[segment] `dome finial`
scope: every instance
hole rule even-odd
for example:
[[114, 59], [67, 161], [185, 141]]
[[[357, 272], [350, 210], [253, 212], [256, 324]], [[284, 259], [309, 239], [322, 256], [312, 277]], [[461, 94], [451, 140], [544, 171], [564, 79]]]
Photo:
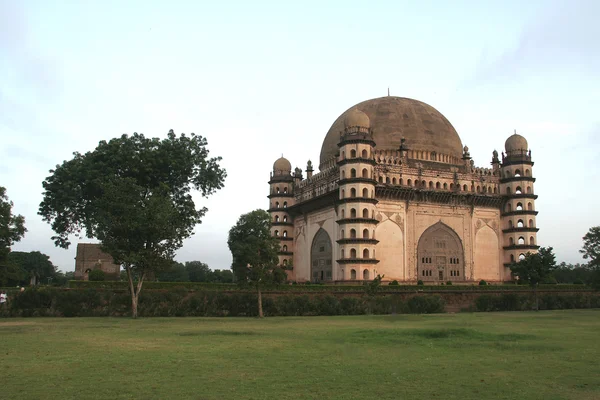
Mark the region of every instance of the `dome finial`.
[[387, 96], [389, 97], [390, 95], [390, 89], [388, 86]]

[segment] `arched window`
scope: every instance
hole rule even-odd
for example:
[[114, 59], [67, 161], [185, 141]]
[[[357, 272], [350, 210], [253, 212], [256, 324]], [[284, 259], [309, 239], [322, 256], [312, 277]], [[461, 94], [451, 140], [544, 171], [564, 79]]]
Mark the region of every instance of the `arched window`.
[[493, 193], [496, 194], [497, 194], [497, 187], [494, 187], [493, 189]]
[[420, 181], [416, 180], [413, 182], [413, 186], [416, 187], [418, 186], [419, 182]]
[[367, 239], [369, 238], [369, 234], [368, 229], [364, 229], [363, 232], [363, 239]]
[[345, 179], [345, 170], [342, 170], [341, 173], [341, 179]]
[[351, 271], [351, 280], [356, 280], [356, 271], [357, 270], [353, 269]]
[[341, 218], [344, 219], [345, 217], [345, 211], [343, 208], [341, 211]]
[[279, 216], [275, 216], [275, 222], [279, 222]]
[[517, 170], [516, 168], [514, 176], [516, 177], [520, 177], [521, 176], [521, 172], [518, 168]]
[[525, 244], [525, 240], [524, 237], [519, 237], [518, 239], [518, 243], [519, 245], [523, 245]]
[[433, 189], [434, 185], [432, 181], [430, 181], [429, 184], [429, 188], [432, 189]]
[[356, 150], [352, 149], [350, 155], [351, 153], [351, 158], [356, 158]]
[[450, 189], [451, 191], [454, 187], [454, 184], [452, 183], [450, 183]]
[[279, 236], [279, 231], [277, 230], [275, 230], [274, 233], [275, 236]]
[[522, 190], [520, 186], [517, 186], [515, 190], [515, 193], [518, 194], [522, 194]]
[[276, 193], [280, 193], [280, 188], [278, 187], [276, 187]]
[[421, 183], [421, 187], [426, 188], [426, 181], [422, 181]]
[[283, 232], [283, 237], [287, 237], [287, 232], [285, 229]]
[[388, 177], [386, 177], [386, 184], [390, 184], [390, 178]]
[[523, 206], [522, 203], [518, 202], [520, 203], [517, 203], [516, 208], [517, 211], [521, 211], [523, 210]]
[[443, 189], [446, 190], [448, 189], [448, 187], [447, 183], [444, 183], [443, 185]]
[[287, 245], [283, 245], [282, 251], [283, 250], [285, 252], [289, 251], [288, 250], [288, 249]]
[[505, 173], [505, 177], [510, 177], [511, 176], [510, 171], [506, 170]]
[[523, 220], [519, 219], [517, 223], [517, 227], [521, 228], [525, 226], [524, 225]]
[[513, 222], [514, 221], [510, 220], [509, 219], [508, 224], [509, 229], [512, 228], [513, 228]]
[[356, 253], [356, 249], [352, 248], [350, 251], [350, 258], [355, 259], [357, 258]]
[[369, 209], [365, 208], [363, 210], [363, 218], [368, 218], [368, 210]]
[[344, 229], [341, 229], [340, 234], [340, 235], [342, 239], [346, 236], [345, 235]]
[[363, 259], [369, 259], [369, 251], [368, 249], [364, 249], [363, 252]]
[[507, 187], [506, 190], [506, 194], [510, 194], [511, 192], [511, 191], [510, 187]]
[[352, 198], [356, 197], [356, 190], [355, 188], [351, 188], [351, 196]]
[[531, 210], [529, 211], [533, 210], [533, 206], [531, 202], [529, 202], [528, 205], [528, 210]]
[[283, 222], [287, 222], [287, 216], [284, 216], [283, 218]]
[[287, 208], [287, 202], [284, 202], [283, 204], [283, 208]]
[[362, 177], [364, 178], [368, 178], [368, 171], [365, 167], [362, 171]]
[[526, 169], [525, 172], [525, 176], [529, 176], [528, 177], [532, 174], [531, 173], [529, 169]]
[[464, 192], [468, 191], [468, 189], [467, 185], [463, 185], [463, 191], [466, 191]]
[[478, 194], [479, 193], [481, 192], [481, 189], [479, 185], [478, 185], [476, 189]]
[[351, 210], [351, 214], [350, 218], [356, 218], [356, 209], [352, 208]]
[[345, 197], [345, 191], [343, 188], [341, 191], [341, 199], [344, 199]]
[[531, 236], [529, 240], [529, 244], [531, 245], [535, 245], [535, 241], [533, 236]]
[[283, 193], [286, 194], [287, 193], [287, 189], [289, 188], [285, 187], [283, 189]]
[[399, 181], [399, 185], [402, 186], [403, 184], [403, 178], [400, 178]]
[[381, 183], [383, 183], [383, 177], [381, 176], [378, 177], [378, 182]]
[[519, 257], [519, 261], [523, 260], [524, 258], [525, 260], [525, 255], [522, 253], [520, 253], [518, 259]]
[[527, 193], [529, 194], [533, 193], [532, 192], [531, 186], [528, 186], [527, 189]]
[[355, 229], [351, 229], [350, 232], [350, 238], [356, 238], [356, 231]]
[[514, 239], [511, 237], [509, 237], [509, 245], [512, 246], [514, 245]]
[[511, 254], [510, 257], [510, 261], [513, 262], [515, 261], [515, 258], [513, 254]]
[[407, 181], [407, 186], [411, 186], [412, 185], [412, 181], [413, 180], [409, 179]]
[[280, 208], [280, 206], [279, 202], [276, 202], [276, 208]]
[[367, 280], [371, 279], [369, 277], [369, 272], [366, 268], [363, 272], [363, 280]]
[[350, 172], [351, 172], [351, 177], [354, 178], [356, 177], [356, 169], [352, 168]]
[[392, 184], [395, 185], [397, 185], [397, 181], [395, 177], [392, 179]]
[[534, 227], [534, 223], [533, 219], [530, 219], [529, 222], [529, 227]]
[[367, 159], [368, 157], [368, 153], [366, 149], [363, 149], [362, 152], [362, 158]]
[[362, 197], [367, 198], [368, 198], [368, 190], [367, 188], [363, 188], [362, 195]]
[[284, 259], [283, 261], [283, 265], [286, 266], [287, 266], [288, 262], [287, 259]]
[[344, 249], [341, 249], [341, 258], [344, 259], [345, 257], [345, 253]]

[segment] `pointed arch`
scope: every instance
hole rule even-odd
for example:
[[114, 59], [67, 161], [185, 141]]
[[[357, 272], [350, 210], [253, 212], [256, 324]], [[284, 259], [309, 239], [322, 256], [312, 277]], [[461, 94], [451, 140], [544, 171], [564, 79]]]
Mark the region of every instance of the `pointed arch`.
[[[417, 273], [420, 279], [437, 282], [444, 282], [448, 280], [464, 280], [465, 275], [464, 266], [464, 251], [462, 241], [458, 235], [452, 228], [440, 221], [428, 228], [422, 233], [418, 241], [417, 252]], [[432, 259], [432, 263], [425, 263], [421, 261]]]
[[332, 280], [332, 268], [333, 248], [331, 239], [328, 233], [322, 228], [320, 228], [315, 235], [312, 242], [311, 251], [311, 279], [313, 282], [328, 281]]

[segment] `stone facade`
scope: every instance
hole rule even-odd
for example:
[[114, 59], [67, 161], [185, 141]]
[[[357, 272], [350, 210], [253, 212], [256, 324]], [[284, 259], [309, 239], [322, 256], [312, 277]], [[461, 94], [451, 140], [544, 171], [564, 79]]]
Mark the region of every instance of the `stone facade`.
[[292, 174], [290, 162], [282, 157], [275, 162], [270, 181], [269, 210], [272, 216], [272, 234], [281, 241], [280, 264], [288, 268], [289, 278], [294, 281], [345, 282], [370, 280], [384, 274], [384, 281], [415, 282], [476, 282], [482, 279], [492, 282], [511, 281], [509, 264], [528, 252], [537, 250], [537, 231], [531, 155], [525, 139], [516, 133], [507, 139], [501, 160], [496, 151], [492, 153], [491, 168], [475, 168], [467, 147], [463, 147], [457, 133], [445, 117], [432, 107], [415, 100], [387, 96], [359, 103], [344, 113], [334, 122], [323, 143], [319, 173], [313, 174], [312, 162], [308, 162], [305, 179], [298, 167]]
[[76, 262], [74, 276], [76, 280], [88, 280], [90, 271], [97, 269], [104, 271], [106, 280], [118, 280], [120, 275], [120, 265], [114, 263], [112, 257], [101, 250], [99, 244], [84, 243], [80, 243], [77, 245]]

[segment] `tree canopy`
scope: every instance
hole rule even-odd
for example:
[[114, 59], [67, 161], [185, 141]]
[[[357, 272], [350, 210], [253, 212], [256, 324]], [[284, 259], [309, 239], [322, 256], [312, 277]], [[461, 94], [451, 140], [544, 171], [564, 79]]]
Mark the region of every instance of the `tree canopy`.
[[[170, 268], [175, 251], [181, 247], [184, 239], [192, 235], [195, 225], [200, 223], [207, 210], [205, 206], [197, 209], [191, 195], [192, 189], [200, 191], [203, 197], [207, 197], [223, 186], [226, 173], [219, 165], [220, 157], [209, 158], [206, 139], [196, 134], [178, 136], [171, 130], [165, 139], [147, 138], [140, 134], [126, 135], [107, 141], [101, 141], [94, 150], [83, 154], [75, 152], [73, 158], [56, 167], [43, 183], [44, 196], [39, 208], [39, 214], [49, 223], [56, 234], [53, 238], [57, 246], [68, 248], [71, 235], [85, 234], [89, 238], [97, 238], [101, 243], [102, 249], [127, 270], [132, 298], [132, 313], [135, 318], [137, 314], [137, 297], [148, 274]], [[134, 289], [133, 274], [139, 277]]]
[[600, 225], [589, 229], [588, 233], [583, 238], [583, 247], [580, 251], [583, 255], [583, 259], [589, 260], [588, 264], [591, 270], [591, 274], [589, 282], [595, 289], [600, 290]]
[[518, 277], [519, 281], [527, 282], [534, 290], [534, 294], [536, 299], [536, 309], [538, 303], [536, 287], [548, 277], [551, 276], [556, 267], [556, 262], [552, 247], [540, 247], [537, 253], [528, 252], [523, 259], [511, 264], [510, 268], [513, 274]]
[[239, 285], [250, 285], [256, 288], [258, 295], [259, 318], [263, 316], [262, 307], [261, 289], [266, 286], [285, 282], [287, 276], [284, 270], [278, 266], [278, 254], [280, 245], [277, 239], [270, 235], [270, 215], [265, 211], [259, 209], [241, 216], [236, 224], [229, 230], [228, 245], [233, 257], [232, 269]]
[[21, 215], [13, 215], [12, 210], [14, 204], [9, 199], [6, 193], [6, 189], [0, 186], [0, 264], [5, 262], [6, 258], [10, 251], [12, 245], [20, 240], [24, 235], [26, 231], [25, 225], [25, 218]]

